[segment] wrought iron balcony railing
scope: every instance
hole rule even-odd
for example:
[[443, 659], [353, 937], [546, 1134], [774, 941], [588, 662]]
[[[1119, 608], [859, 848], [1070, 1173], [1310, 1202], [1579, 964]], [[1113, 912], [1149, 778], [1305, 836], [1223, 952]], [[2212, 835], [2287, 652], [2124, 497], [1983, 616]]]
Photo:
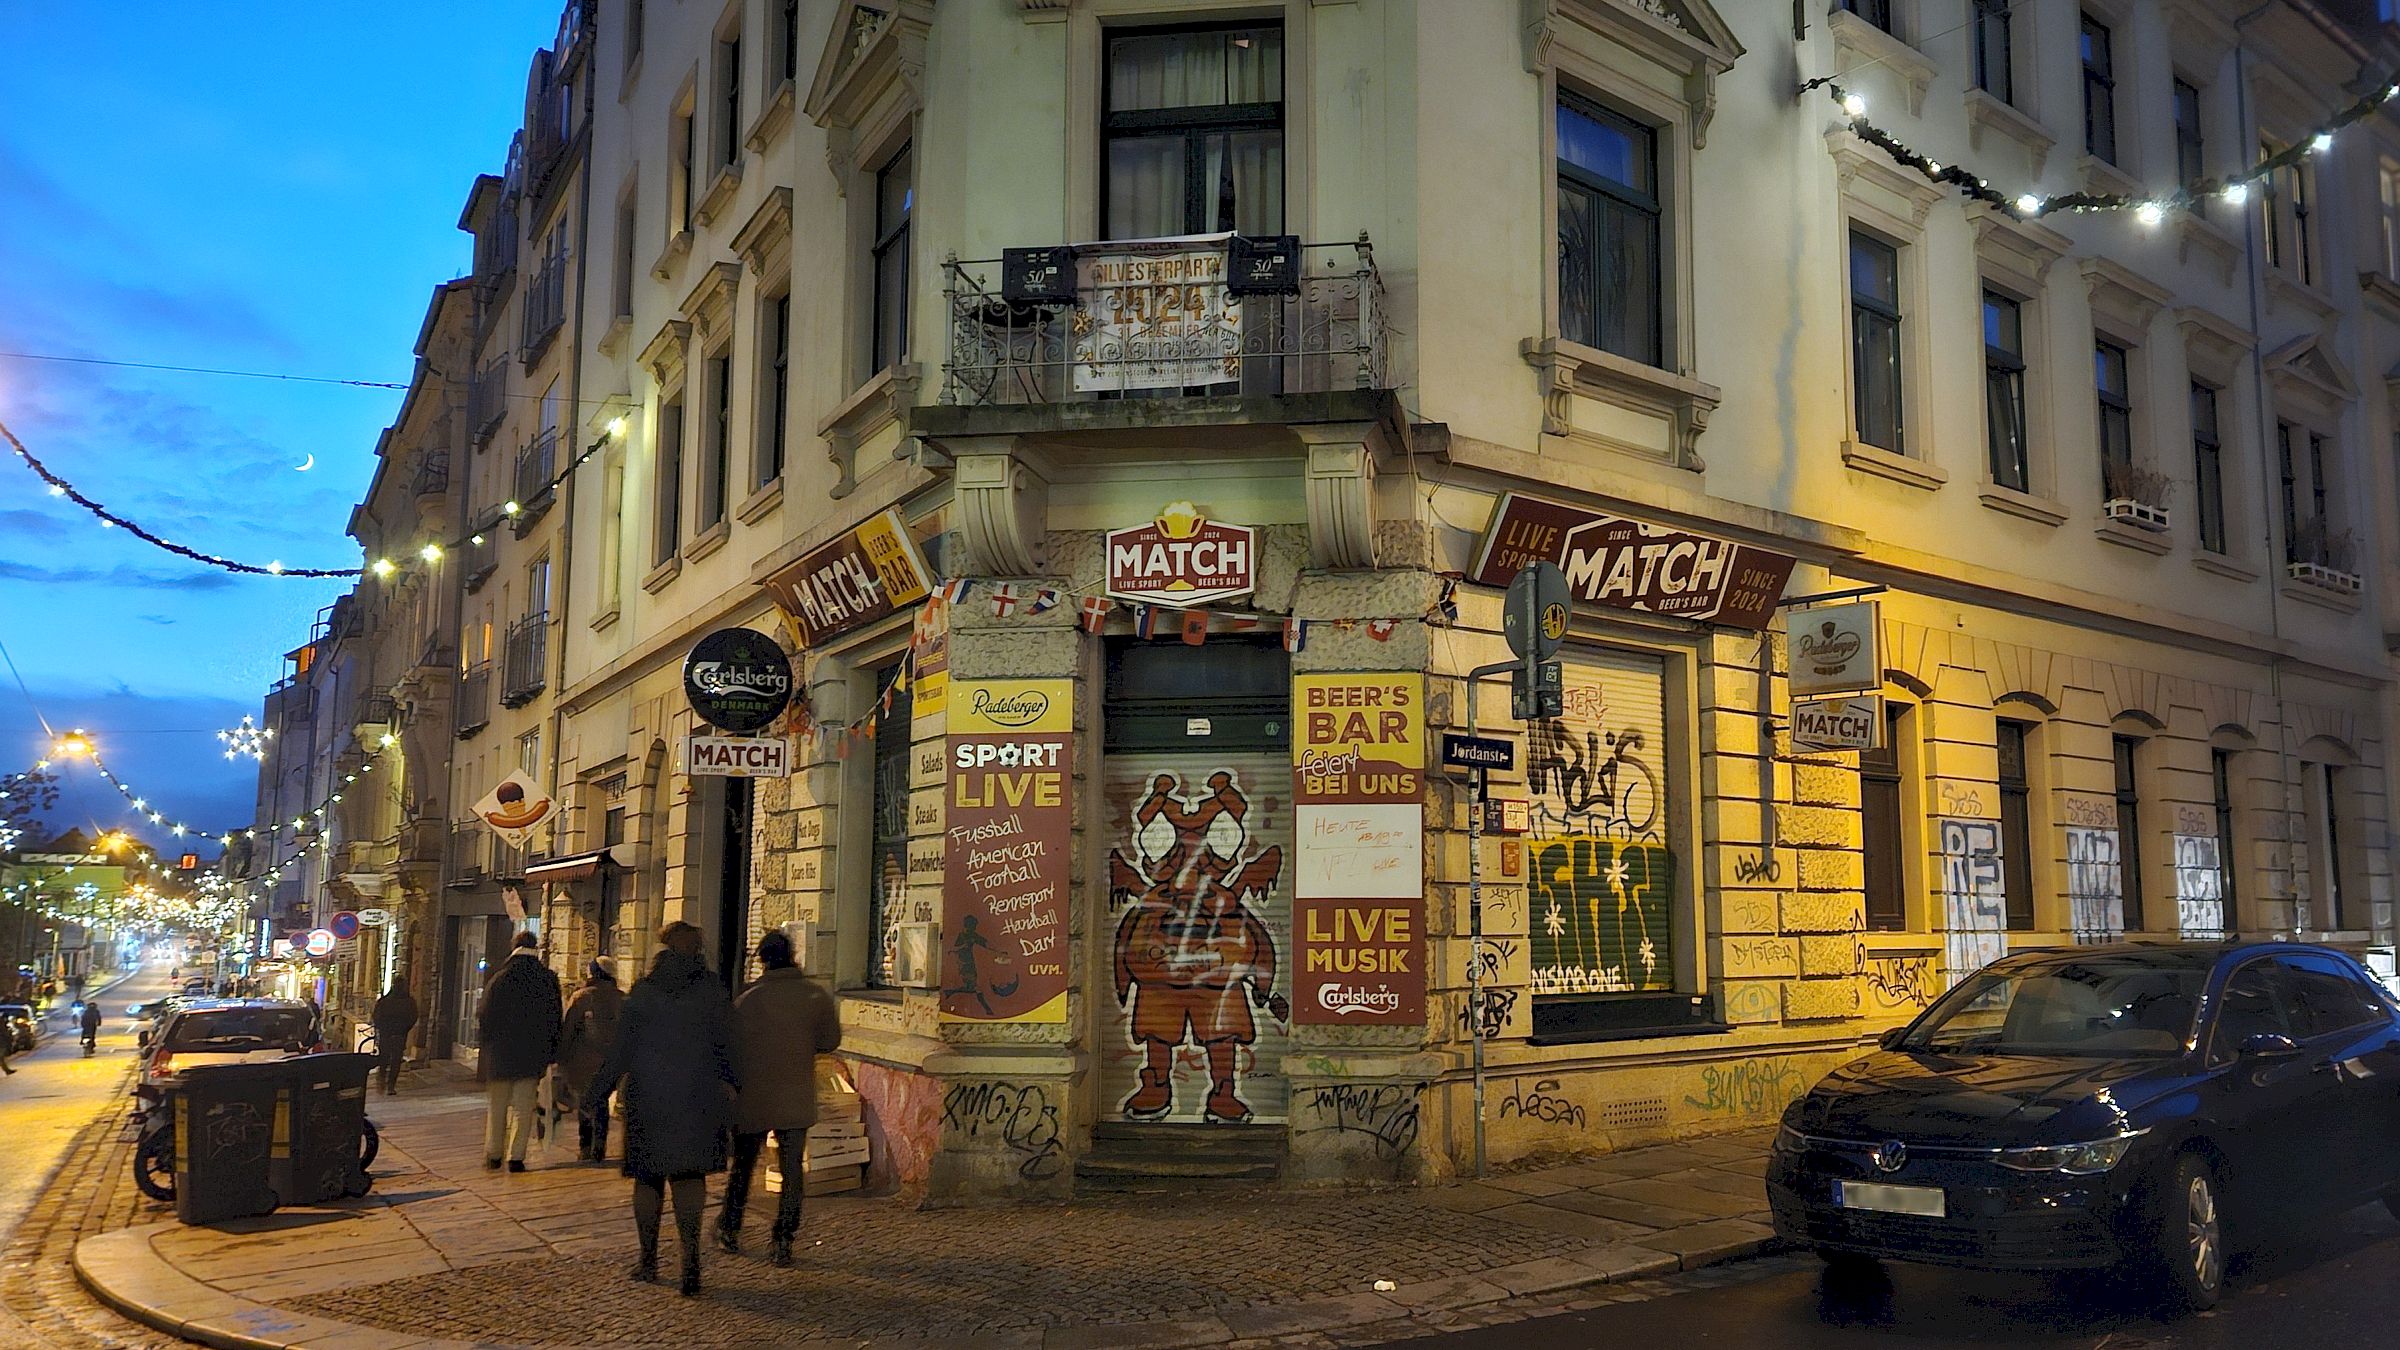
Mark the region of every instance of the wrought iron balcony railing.
[[462, 674], [456, 694], [454, 730], [459, 738], [464, 739], [488, 724], [491, 705], [491, 664], [487, 661], [472, 666]]
[[447, 452], [428, 452], [418, 461], [412, 479], [412, 493], [419, 498], [437, 497], [447, 492], [449, 480], [449, 457]]
[[454, 823], [449, 830], [449, 854], [446, 876], [448, 883], [455, 886], [471, 886], [481, 879], [486, 870], [489, 845], [494, 839], [488, 827], [479, 820], [468, 820]]
[[530, 510], [547, 501], [555, 468], [557, 433], [553, 428], [540, 431], [519, 451], [515, 461], [513, 483], [513, 499], [523, 508]]
[[951, 334], [941, 402], [954, 405], [1010, 405], [1089, 401], [1128, 396], [1276, 395], [1390, 388], [1386, 302], [1368, 238], [1349, 243], [1304, 245], [1282, 286], [1233, 285], [1226, 238], [1076, 245], [1045, 299], [1027, 299], [1005, 287], [998, 260], [944, 261]]
[[523, 358], [529, 369], [563, 323], [568, 255], [564, 251], [551, 254], [524, 288], [521, 300], [523, 313], [522, 346]]
[[505, 359], [495, 362], [474, 377], [469, 393], [468, 404], [470, 434], [476, 448], [481, 448], [500, 424], [506, 409], [507, 381]]
[[545, 686], [547, 614], [542, 610], [510, 624], [506, 634], [504, 669], [501, 702], [504, 707], [517, 707], [537, 696]]

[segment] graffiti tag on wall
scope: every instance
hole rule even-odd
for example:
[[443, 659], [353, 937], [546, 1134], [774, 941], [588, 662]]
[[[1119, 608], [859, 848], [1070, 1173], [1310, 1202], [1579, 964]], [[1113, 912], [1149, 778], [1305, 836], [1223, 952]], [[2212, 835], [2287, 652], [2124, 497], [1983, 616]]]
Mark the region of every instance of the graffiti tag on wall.
[[2119, 833], [2114, 829], [2073, 826], [2066, 828], [2068, 883], [2071, 928], [2077, 944], [2094, 944], [2118, 941], [2124, 934], [2123, 882]]
[[1587, 1124], [1586, 1108], [1559, 1095], [1561, 1085], [1558, 1079], [1546, 1078], [1534, 1081], [1529, 1090], [1522, 1079], [1512, 1079], [1508, 1094], [1501, 1102], [1499, 1113], [1501, 1120], [1516, 1117], [1539, 1122], [1581, 1128]]
[[1750, 1116], [1778, 1113], [1806, 1089], [1806, 1081], [1795, 1067], [1785, 1061], [1760, 1059], [1702, 1067], [1698, 1092], [1685, 1095], [1684, 1105], [1711, 1114]]
[[1938, 830], [1942, 879], [1941, 886], [1946, 926], [1944, 937], [1945, 976], [1953, 983], [2006, 953], [2005, 895], [1999, 827], [1995, 822], [1980, 819], [1942, 818]]
[[2225, 935], [2224, 892], [2225, 862], [2218, 837], [2206, 834], [2178, 834], [2172, 837], [2174, 869], [2176, 879], [2179, 935], [2186, 940], [2221, 940]]
[[1308, 1093], [1307, 1103], [1314, 1120], [1301, 1128], [1362, 1135], [1371, 1139], [1379, 1155], [1396, 1158], [1413, 1146], [1419, 1133], [1421, 1100], [1426, 1084], [1337, 1085], [1317, 1088]]
[[1059, 1113], [1042, 1084], [961, 1083], [950, 1088], [942, 1101], [942, 1128], [957, 1131], [972, 1139], [994, 1135], [1019, 1158], [1018, 1174], [1024, 1180], [1044, 1180], [1058, 1174], [1064, 1164]]
[[1940, 989], [1932, 956], [1870, 956], [1863, 971], [1869, 997], [1879, 1009], [1913, 1011], [1928, 1006]]
[[1533, 723], [1528, 733], [1527, 770], [1530, 821], [1528, 895], [1533, 995], [1671, 990], [1676, 981], [1675, 934], [1676, 859], [1669, 846], [1665, 776], [1652, 765], [1665, 750], [1664, 671], [1659, 659], [1610, 649], [1572, 652], [1564, 661], [1564, 717]]

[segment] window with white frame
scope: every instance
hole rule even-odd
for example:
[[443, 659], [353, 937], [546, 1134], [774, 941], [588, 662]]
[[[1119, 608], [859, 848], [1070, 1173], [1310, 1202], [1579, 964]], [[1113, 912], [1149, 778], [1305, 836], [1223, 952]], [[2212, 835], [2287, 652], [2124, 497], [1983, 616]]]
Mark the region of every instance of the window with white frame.
[[2172, 83], [2172, 111], [2178, 183], [2188, 184], [2200, 181], [2205, 175], [2206, 158], [2202, 97], [2197, 85], [2178, 77]]
[[2086, 154], [2112, 165], [2118, 163], [2115, 37], [2110, 27], [2087, 13], [2081, 16], [2079, 45], [2084, 101], [2084, 142]]
[[1895, 453], [1904, 453], [1904, 350], [1903, 346], [1900, 249], [1871, 233], [1854, 228], [1849, 237], [1853, 395], [1856, 437], [1861, 443]]
[[701, 479], [696, 527], [703, 532], [723, 522], [728, 509], [731, 459], [732, 366], [730, 346], [718, 348], [705, 359], [702, 367], [704, 410]]
[[1661, 282], [1661, 217], [1656, 130], [1592, 100], [1562, 92], [1557, 102], [1559, 307], [1561, 337], [1651, 366], [1663, 365], [1664, 300]]
[[742, 80], [743, 58], [741, 35], [738, 16], [733, 27], [716, 42], [716, 58], [718, 94], [717, 163], [722, 168], [738, 168], [743, 147], [742, 108]]
[[2142, 497], [2131, 480], [2134, 471], [2133, 402], [2130, 354], [2125, 346], [2102, 337], [2094, 343], [2094, 363], [2098, 446], [2104, 500]]
[[687, 93], [683, 103], [673, 115], [670, 132], [670, 150], [673, 160], [668, 197], [668, 231], [670, 236], [692, 230], [699, 197], [695, 108], [692, 95]]
[[2193, 437], [2194, 483], [2199, 545], [2204, 552], [2221, 555], [2227, 553], [2223, 453], [2220, 426], [2220, 389], [2197, 379], [2190, 384], [2190, 417]]
[[1280, 233], [1284, 216], [1284, 42], [1279, 25], [1244, 24], [1116, 31], [1107, 37], [1102, 162], [1106, 237], [1127, 239], [1233, 230], [1245, 233]]
[[2287, 421], [2278, 423], [2278, 469], [2287, 562], [2298, 564], [2313, 564], [2341, 573], [2352, 569], [2352, 545], [2348, 532], [2337, 527], [2329, 509], [2331, 438], [2303, 425]]
[[762, 302], [759, 341], [759, 400], [753, 470], [753, 487], [762, 487], [778, 479], [783, 472], [787, 449], [790, 383], [792, 303], [788, 290]]
[[2031, 492], [2023, 303], [2000, 292], [1988, 289], [1983, 294], [1987, 443], [1991, 481], [2019, 492]]
[[684, 438], [684, 402], [679, 392], [661, 403], [657, 441], [654, 451], [653, 499], [654, 507], [654, 563], [663, 564], [677, 557], [681, 546], [681, 498]]
[[2015, 40], [2014, 11], [2015, 0], [1969, 0], [1969, 20], [1972, 30], [1973, 85], [2004, 103], [2015, 103], [2015, 84], [2013, 68]]
[[[2304, 157], [2269, 174], [2260, 200], [2261, 222], [2268, 267], [2283, 277], [2308, 287], [2318, 284], [2321, 272], [2317, 250], [2319, 229], [2315, 216], [2315, 165]], [[2284, 148], [2271, 140], [2262, 140], [2260, 150], [2262, 159], [2278, 154]]]
[[870, 246], [872, 316], [869, 335], [869, 374], [894, 366], [907, 355], [910, 278], [910, 242], [915, 193], [913, 146], [904, 143], [874, 175], [874, 233]]

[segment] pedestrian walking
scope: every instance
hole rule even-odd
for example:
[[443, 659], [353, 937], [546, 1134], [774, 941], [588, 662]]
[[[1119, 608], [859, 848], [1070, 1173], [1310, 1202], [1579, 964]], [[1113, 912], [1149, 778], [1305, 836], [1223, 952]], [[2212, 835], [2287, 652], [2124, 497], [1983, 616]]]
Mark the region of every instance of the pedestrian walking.
[[701, 930], [680, 920], [664, 926], [659, 935], [663, 950], [626, 998], [615, 1046], [586, 1090], [583, 1107], [594, 1110], [622, 1080], [627, 1121], [623, 1170], [634, 1181], [633, 1204], [641, 1256], [632, 1278], [655, 1282], [661, 1211], [670, 1187], [683, 1258], [680, 1292], [688, 1297], [699, 1293], [701, 1226], [706, 1174], [723, 1169], [735, 1078], [729, 1048], [730, 1005], [723, 988], [700, 958]]
[[407, 987], [407, 978], [402, 974], [373, 1006], [371, 1016], [378, 1058], [377, 1071], [384, 1095], [395, 1095], [407, 1039], [420, 1017], [419, 1006]]
[[611, 1118], [608, 1094], [603, 1094], [596, 1108], [585, 1106], [585, 1096], [616, 1043], [625, 996], [614, 975], [612, 959], [600, 956], [590, 963], [586, 982], [566, 1006], [559, 1056], [560, 1069], [578, 1116], [580, 1158], [596, 1163], [605, 1160]]
[[771, 1257], [776, 1266], [790, 1266], [804, 1201], [802, 1164], [806, 1131], [816, 1120], [815, 1057], [840, 1046], [839, 1011], [830, 994], [796, 965], [793, 943], [782, 931], [770, 931], [756, 949], [763, 973], [733, 1004], [733, 1063], [740, 1085], [735, 1108], [733, 1159], [717, 1228], [718, 1243], [728, 1253], [736, 1252], [754, 1170], [768, 1134], [773, 1133], [783, 1182], [771, 1231]]
[[508, 1171], [522, 1172], [533, 1131], [537, 1085], [555, 1059], [563, 1010], [559, 979], [540, 961], [537, 936], [528, 931], [517, 935], [510, 955], [486, 988], [479, 1013], [481, 1064], [487, 1088], [486, 1168], [500, 1169], [505, 1148]]

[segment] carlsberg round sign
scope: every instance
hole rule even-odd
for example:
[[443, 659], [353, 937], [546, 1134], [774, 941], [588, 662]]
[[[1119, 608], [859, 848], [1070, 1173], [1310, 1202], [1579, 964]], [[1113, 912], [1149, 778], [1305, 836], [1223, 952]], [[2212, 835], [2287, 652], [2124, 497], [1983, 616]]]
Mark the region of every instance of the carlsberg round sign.
[[770, 724], [789, 704], [794, 681], [788, 657], [772, 638], [750, 629], [731, 628], [714, 631], [700, 640], [691, 651], [684, 666], [684, 685], [689, 703], [700, 718], [721, 730], [738, 734], [752, 733]]

